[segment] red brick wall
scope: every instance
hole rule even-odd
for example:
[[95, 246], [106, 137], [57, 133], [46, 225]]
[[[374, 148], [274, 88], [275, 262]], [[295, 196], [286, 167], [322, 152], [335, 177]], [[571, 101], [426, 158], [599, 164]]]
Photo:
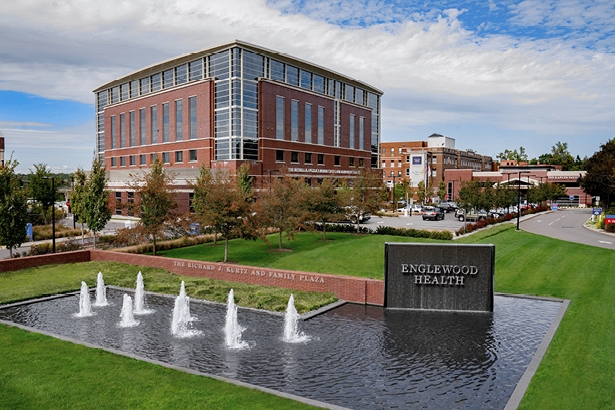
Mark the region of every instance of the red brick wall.
[[41, 265], [94, 261], [112, 261], [165, 269], [175, 274], [208, 278], [227, 281], [281, 287], [296, 290], [323, 292], [331, 292], [341, 299], [357, 303], [377, 305], [382, 306], [384, 302], [384, 281], [378, 280], [276, 269], [262, 268], [230, 264], [194, 261], [97, 250], [89, 250], [3, 260], [0, 261], [0, 272], [12, 271]]

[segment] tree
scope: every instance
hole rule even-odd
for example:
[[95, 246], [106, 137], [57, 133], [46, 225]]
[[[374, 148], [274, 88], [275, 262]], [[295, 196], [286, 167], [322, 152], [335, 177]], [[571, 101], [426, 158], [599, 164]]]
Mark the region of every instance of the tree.
[[84, 232], [83, 225], [85, 212], [84, 205], [84, 199], [86, 194], [87, 184], [87, 177], [84, 171], [80, 168], [78, 168], [73, 175], [74, 181], [73, 189], [70, 194], [71, 206], [72, 211], [75, 219], [79, 219], [81, 227], [82, 233], [82, 243]]
[[11, 159], [0, 165], [0, 245], [6, 246], [9, 252], [11, 258], [13, 255], [13, 249], [19, 248], [26, 238], [26, 225], [28, 216], [27, 191], [21, 186], [15, 172], [18, 162]]
[[323, 240], [326, 240], [326, 229], [327, 223], [339, 221], [345, 217], [344, 209], [342, 203], [343, 195], [338, 195], [337, 191], [338, 185], [332, 178], [325, 178], [318, 188], [309, 188], [309, 195], [307, 195], [307, 218], [311, 221], [316, 221], [321, 223], [323, 235]]
[[305, 184], [302, 178], [296, 179], [284, 174], [280, 177], [274, 179], [270, 184], [269, 189], [265, 189], [260, 192], [260, 198], [257, 202], [255, 207], [261, 229], [261, 238], [268, 243], [266, 236], [269, 228], [274, 228], [278, 233], [278, 246], [280, 250], [283, 249], [282, 244], [283, 235], [286, 234], [288, 238], [293, 239], [295, 234], [302, 225], [306, 211], [306, 203], [304, 195], [306, 194]]
[[81, 215], [82, 219], [93, 233], [94, 239], [94, 248], [96, 248], [96, 237], [97, 233], [103, 230], [107, 223], [111, 218], [111, 212], [109, 208], [109, 192], [105, 190], [107, 180], [104, 168], [102, 168], [100, 161], [96, 155], [93, 160], [90, 175], [82, 193], [82, 197], [77, 200], [81, 202], [77, 207]]
[[495, 157], [500, 160], [513, 160], [517, 161], [517, 163], [528, 160], [527, 154], [525, 148], [521, 146], [517, 152], [517, 149], [513, 150], [506, 149], [502, 152]]
[[141, 220], [140, 223], [147, 235], [152, 238], [153, 248], [153, 254], [156, 255], [156, 243], [158, 238], [161, 238], [164, 231], [165, 223], [171, 221], [174, 215], [173, 210], [178, 206], [173, 197], [173, 192], [171, 188], [171, 184], [175, 174], [165, 172], [163, 166], [158, 157], [156, 157], [148, 173], [137, 175], [131, 175], [133, 181], [130, 185], [135, 192], [136, 200], [134, 205]]
[[60, 181], [56, 179], [54, 185], [49, 180], [52, 176], [50, 169], [46, 166], [48, 165], [40, 163], [42, 164], [34, 164], [35, 171], [30, 170], [29, 185], [30, 197], [39, 203], [42, 208], [44, 223], [47, 224], [47, 210], [54, 205], [57, 194], [57, 189], [60, 185]]
[[246, 221], [251, 212], [251, 190], [246, 189], [246, 185], [242, 185], [239, 180], [232, 179], [229, 172], [225, 170], [211, 170], [201, 165], [199, 176], [193, 188], [194, 190], [193, 206], [200, 222], [206, 226], [214, 227], [216, 232], [220, 233], [225, 242], [224, 263], [228, 260], [229, 239], [236, 236], [242, 237], [248, 226]]
[[494, 203], [495, 207], [500, 208], [507, 208], [515, 204], [515, 192], [508, 183], [498, 183], [494, 189]]
[[438, 185], [437, 195], [440, 199], [441, 201], [444, 200], [447, 194], [446, 184], [444, 181], [440, 181]]
[[417, 185], [417, 201], [422, 204], [425, 202], [426, 196], [426, 187], [425, 183], [422, 179]]
[[351, 180], [352, 186], [344, 185], [340, 191], [343, 196], [343, 202], [346, 213], [356, 225], [358, 234], [360, 230], [360, 223], [362, 216], [368, 213], [374, 213], [381, 209], [387, 200], [387, 191], [383, 183], [379, 172], [370, 168], [361, 170], [359, 175]]
[[602, 201], [606, 201], [607, 208], [610, 207], [611, 195], [615, 190], [615, 138], [602, 145], [599, 151], [593, 154], [587, 161], [585, 165], [586, 174], [578, 179], [578, 182], [585, 192], [592, 196], [600, 196]]

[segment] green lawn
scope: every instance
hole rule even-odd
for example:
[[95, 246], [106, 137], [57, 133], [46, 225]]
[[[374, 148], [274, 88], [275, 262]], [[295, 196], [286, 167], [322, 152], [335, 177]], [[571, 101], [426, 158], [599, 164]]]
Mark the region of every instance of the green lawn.
[[[521, 408], [542, 409], [600, 409], [615, 408], [615, 265], [615, 251], [564, 242], [524, 232], [516, 232], [511, 223], [483, 231], [459, 240], [459, 243], [492, 243], [496, 245], [496, 291], [571, 299], [571, 304], [521, 404]], [[91, 407], [90, 402], [104, 401], [108, 396], [121, 396], [130, 392], [142, 397], [143, 407], [149, 407], [147, 399], [153, 386], [163, 389], [177, 385], [178, 390], [187, 389], [186, 396], [201, 400], [202, 392], [187, 381], [191, 376], [127, 359], [17, 330], [1, 327], [0, 332], [0, 407], [13, 408], [23, 400], [24, 408], [47, 407], [63, 394], [60, 390], [77, 391], [71, 376], [84, 381], [83, 396], [78, 403], [66, 407]], [[269, 247], [261, 242], [232, 241], [230, 251], [230, 259], [242, 264], [382, 279], [384, 242], [418, 241], [408, 238], [330, 233], [330, 241], [320, 243], [318, 235], [308, 233], [299, 235], [298, 240], [284, 243], [294, 252], [268, 252]], [[203, 245], [164, 252], [168, 256], [214, 261], [222, 259], [222, 247]], [[236, 402], [227, 408], [283, 408], [284, 404], [265, 402], [258, 394], [247, 391], [236, 393], [247, 395], [249, 402]], [[58, 292], [66, 285], [50, 278], [48, 284], [30, 284], [29, 292], [42, 294]], [[215, 402], [206, 402], [200, 407], [217, 408], [226, 394], [222, 388], [203, 387]], [[3, 281], [5, 274], [0, 276], [0, 304], [10, 298], [9, 283]], [[143, 377], [135, 376], [142, 369], [158, 382], [139, 384]], [[165, 403], [173, 402], [173, 388], [162, 393]], [[114, 397], [110, 407], [130, 407], [139, 400], [117, 404]], [[94, 367], [88, 367], [101, 354], [114, 360], [103, 360]], [[64, 361], [89, 363], [86, 367], [72, 367]], [[209, 379], [196, 377], [195, 386], [209, 384]], [[20, 281], [19, 275], [12, 274], [10, 286]], [[92, 380], [107, 379], [99, 388]], [[126, 386], [125, 380], [133, 380], [137, 386]], [[71, 280], [83, 280], [77, 274]], [[98, 378], [98, 372], [109, 375]], [[128, 369], [115, 372], [115, 367]], [[114, 363], [104, 370], [108, 361]], [[73, 275], [65, 270], [63, 275]]]
[[[230, 241], [229, 250], [229, 260], [244, 265], [303, 271], [377, 279], [384, 279], [384, 242], [449, 243], [452, 241], [440, 241], [424, 239], [382, 235], [359, 235], [344, 233], [327, 233], [327, 241], [322, 242], [322, 233], [307, 232], [297, 236], [295, 240], [286, 240], [283, 245], [287, 250], [291, 248], [292, 252], [278, 252], [276, 247], [271, 248], [263, 241], [248, 241], [239, 239]], [[223, 261], [224, 246], [208, 244], [162, 251], [157, 253], [160, 256], [215, 262]], [[273, 244], [277, 244], [277, 235], [272, 235], [269, 239]]]

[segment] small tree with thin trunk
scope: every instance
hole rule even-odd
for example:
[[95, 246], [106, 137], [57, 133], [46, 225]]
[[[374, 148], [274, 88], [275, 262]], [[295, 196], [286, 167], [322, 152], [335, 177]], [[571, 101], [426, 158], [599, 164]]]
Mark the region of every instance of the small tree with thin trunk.
[[268, 243], [269, 243], [266, 236], [270, 227], [278, 231], [278, 246], [280, 250], [283, 249], [282, 244], [282, 239], [285, 233], [289, 239], [294, 239], [294, 235], [302, 225], [306, 210], [305, 196], [306, 191], [303, 179], [296, 179], [283, 174], [280, 178], [274, 178], [269, 187], [260, 191], [260, 198], [255, 205], [256, 214], [260, 228], [260, 237]]
[[111, 218], [111, 211], [109, 208], [109, 191], [105, 190], [105, 186], [107, 181], [105, 171], [96, 155], [93, 160], [90, 174], [84, 190], [82, 194], [81, 205], [78, 205], [78, 209], [82, 214], [82, 218], [92, 232], [94, 239], [94, 248], [96, 248], [96, 237], [98, 232], [102, 231]]
[[78, 219], [81, 226], [82, 234], [82, 244], [84, 237], [83, 219], [85, 214], [84, 205], [84, 200], [86, 192], [87, 186], [87, 177], [84, 171], [79, 167], [74, 174], [74, 183], [70, 198], [71, 202], [71, 207], [74, 217]]
[[200, 169], [200, 174], [193, 187], [194, 191], [193, 206], [200, 222], [204, 225], [213, 227], [225, 241], [224, 262], [228, 260], [229, 239], [233, 237], [242, 237], [248, 226], [247, 219], [251, 212], [251, 192], [240, 185], [239, 181], [232, 178], [227, 170], [211, 170], [203, 166]]
[[360, 233], [360, 221], [365, 214], [374, 213], [380, 210], [387, 201], [387, 192], [380, 176], [380, 173], [371, 169], [362, 169], [359, 175], [351, 180], [352, 186], [346, 185], [340, 190], [340, 194], [344, 195], [343, 203], [344, 203], [346, 215], [356, 224], [357, 233]]
[[15, 169], [18, 163], [11, 158], [4, 164], [0, 165], [0, 245], [6, 246], [9, 251], [10, 257], [13, 257], [13, 250], [19, 247], [26, 239], [26, 225], [28, 216], [27, 195], [27, 191], [19, 185], [19, 181], [15, 173]]
[[426, 196], [426, 187], [425, 183], [422, 179], [417, 185], [417, 201], [422, 204], [425, 202]]
[[327, 223], [336, 222], [341, 220], [345, 217], [344, 210], [342, 203], [343, 195], [338, 195], [337, 191], [338, 185], [335, 181], [330, 178], [324, 178], [319, 187], [313, 188], [308, 188], [309, 192], [307, 196], [307, 219], [311, 221], [319, 221], [322, 227], [323, 240], [326, 240], [326, 229]]
[[165, 172], [163, 166], [158, 157], [156, 157], [149, 172], [141, 175], [131, 175], [133, 181], [130, 185], [135, 192], [136, 196], [134, 204], [135, 212], [141, 219], [140, 223], [146, 234], [151, 238], [153, 245], [153, 254], [156, 255], [156, 244], [158, 239], [162, 238], [166, 223], [172, 220], [174, 216], [173, 210], [178, 206], [173, 197], [173, 192], [171, 185], [174, 178], [174, 174]]
[[47, 165], [41, 163], [39, 164], [34, 164], [35, 171], [30, 170], [29, 183], [29, 191], [30, 197], [39, 203], [42, 209], [42, 214], [45, 226], [47, 223], [47, 213], [50, 207], [54, 211], [55, 198], [60, 181], [56, 179], [54, 184], [49, 180], [52, 176], [51, 172]]

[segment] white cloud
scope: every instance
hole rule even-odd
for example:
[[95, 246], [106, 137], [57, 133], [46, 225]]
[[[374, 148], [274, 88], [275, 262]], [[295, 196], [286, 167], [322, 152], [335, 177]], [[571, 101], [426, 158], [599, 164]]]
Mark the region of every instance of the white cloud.
[[[0, 7], [0, 38], [8, 39], [0, 44], [0, 89], [18, 90], [55, 99], [72, 99], [90, 104], [94, 101], [91, 90], [108, 81], [150, 64], [237, 38], [317, 63], [366, 82], [386, 92], [383, 101], [383, 139], [396, 130], [419, 124], [485, 124], [522, 132], [562, 135], [561, 139], [599, 135], [615, 125], [615, 56], [579, 47], [579, 36], [555, 36], [542, 40], [500, 35], [481, 36], [464, 28], [459, 20], [460, 10], [430, 10], [422, 14], [394, 3], [371, 0], [305, 2], [302, 12], [290, 1], [244, 1], [204, 2], [193, 0], [120, 1], [56, 0], [52, 2], [23, 1], [5, 2]], [[613, 28], [613, 7], [598, 1], [545, 2], [537, 0], [525, 0], [511, 7], [514, 24], [526, 27], [540, 25], [555, 30], [563, 24], [575, 28], [595, 24], [595, 29], [583, 34], [598, 45]], [[90, 148], [94, 145], [93, 126], [88, 132]], [[493, 0], [489, 2], [490, 11], [499, 7]]]

